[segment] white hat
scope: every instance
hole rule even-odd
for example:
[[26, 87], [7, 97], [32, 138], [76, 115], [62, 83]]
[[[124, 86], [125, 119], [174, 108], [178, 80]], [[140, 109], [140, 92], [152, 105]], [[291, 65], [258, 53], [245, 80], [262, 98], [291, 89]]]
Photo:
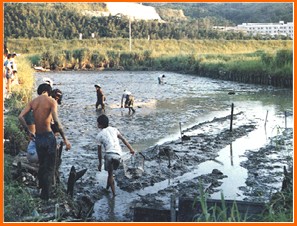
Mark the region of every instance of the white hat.
[[125, 89], [124, 91], [124, 95], [131, 95], [131, 92]]
[[93, 86], [101, 88], [101, 85], [100, 84], [96, 84]]
[[43, 82], [49, 84], [52, 88], [53, 86], [53, 81], [49, 78], [45, 77], [47, 78], [43, 78]]

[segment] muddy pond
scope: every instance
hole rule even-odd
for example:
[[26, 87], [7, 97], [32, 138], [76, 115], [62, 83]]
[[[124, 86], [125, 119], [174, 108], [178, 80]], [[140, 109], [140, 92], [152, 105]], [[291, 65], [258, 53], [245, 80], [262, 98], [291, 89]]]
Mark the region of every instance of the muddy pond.
[[[95, 221], [114, 222], [121, 222], [132, 221], [132, 209], [136, 206], [161, 207], [165, 208], [169, 206], [171, 193], [180, 196], [198, 193], [199, 181], [209, 188], [210, 197], [220, 199], [222, 191], [226, 199], [261, 201], [267, 201], [268, 194], [263, 194], [260, 198], [253, 195], [247, 187], [247, 181], [249, 174], [247, 151], [257, 152], [271, 143], [271, 138], [276, 137], [286, 129], [293, 129], [293, 94], [292, 90], [256, 85], [244, 84], [160, 71], [155, 72], [95, 71], [97, 72], [85, 71], [81, 72], [54, 72], [36, 73], [36, 85], [40, 84], [43, 78], [52, 78], [55, 87], [63, 91], [63, 100], [58, 111], [66, 134], [73, 147], [70, 152], [63, 151], [63, 161], [61, 167], [61, 181], [66, 184], [71, 166], [75, 166], [79, 170], [87, 168], [87, 172], [75, 185], [75, 198], [82, 196], [89, 196], [95, 203], [93, 217]], [[102, 112], [95, 111], [96, 95], [94, 84], [100, 83], [106, 98], [106, 113], [110, 120], [110, 125], [117, 127], [138, 153], [142, 152], [145, 156], [143, 175], [137, 178], [128, 178], [122, 166], [115, 174], [117, 195], [113, 199], [111, 194], [105, 191], [107, 173], [98, 171], [97, 147], [95, 138], [98, 132], [96, 119]], [[121, 96], [125, 88], [135, 95], [135, 114], [129, 114], [127, 109], [120, 109]], [[278, 190], [281, 185], [282, 173], [282, 167], [287, 162], [279, 161], [277, 167], [271, 168], [278, 173], [262, 189], [271, 191]], [[230, 118], [232, 102], [234, 106], [234, 116], [232, 127], [234, 132], [230, 132]], [[160, 74], [166, 74], [165, 85], [159, 85], [157, 79]], [[190, 140], [181, 141], [181, 134], [190, 137]], [[168, 155], [164, 152], [166, 148], [170, 150]], [[123, 151], [128, 153], [128, 149], [123, 146]], [[262, 173], [267, 176], [272, 177], [266, 172]]]

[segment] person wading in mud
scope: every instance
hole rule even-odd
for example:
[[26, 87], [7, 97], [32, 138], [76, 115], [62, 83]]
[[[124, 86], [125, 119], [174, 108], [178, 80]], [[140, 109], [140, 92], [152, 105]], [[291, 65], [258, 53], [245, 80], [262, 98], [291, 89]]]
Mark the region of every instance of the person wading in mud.
[[109, 126], [109, 120], [107, 116], [103, 114], [97, 118], [97, 125], [100, 130], [96, 138], [98, 145], [98, 157], [99, 161], [98, 170], [101, 171], [102, 165], [102, 148], [105, 152], [104, 159], [104, 168], [108, 173], [107, 183], [106, 187], [107, 191], [110, 187], [114, 198], [115, 194], [115, 187], [113, 175], [113, 170], [116, 170], [119, 166], [121, 160], [122, 150], [119, 141], [119, 139], [125, 144], [130, 151], [131, 154], [134, 154], [135, 152], [132, 147], [116, 128]]
[[164, 79], [165, 79], [165, 75], [164, 74], [159, 76], [158, 77], [158, 84], [162, 84], [161, 85], [165, 84]]
[[[134, 97], [131, 93], [130, 91], [124, 90], [124, 92], [121, 99], [121, 108], [126, 107], [124, 108], [129, 108], [129, 114], [131, 113], [131, 109], [133, 113], [135, 113], [135, 109], [133, 108], [134, 102]], [[123, 104], [124, 98], [125, 100], [124, 106]]]
[[98, 110], [98, 106], [101, 105], [102, 112], [103, 111], [105, 111], [105, 106], [104, 102], [106, 99], [106, 98], [103, 93], [101, 88], [100, 84], [95, 84], [97, 85], [94, 85], [96, 89], [97, 97], [97, 101], [95, 107], [96, 107], [96, 111]]
[[[39, 167], [38, 174], [39, 186], [41, 190], [40, 198], [44, 200], [49, 200], [54, 171], [55, 170], [56, 150], [56, 139], [52, 131], [51, 126], [52, 119], [59, 129], [59, 131], [66, 146], [66, 150], [71, 150], [71, 145], [65, 135], [61, 124], [58, 117], [57, 110], [57, 101], [50, 96], [52, 89], [49, 84], [41, 84], [38, 88], [37, 92], [39, 96], [30, 101], [27, 105], [22, 111], [18, 117], [20, 122], [23, 126], [30, 139], [35, 139], [37, 152], [39, 161]], [[29, 130], [26, 122], [24, 116], [33, 109], [33, 116], [35, 124], [35, 128], [36, 132], [35, 137]]]

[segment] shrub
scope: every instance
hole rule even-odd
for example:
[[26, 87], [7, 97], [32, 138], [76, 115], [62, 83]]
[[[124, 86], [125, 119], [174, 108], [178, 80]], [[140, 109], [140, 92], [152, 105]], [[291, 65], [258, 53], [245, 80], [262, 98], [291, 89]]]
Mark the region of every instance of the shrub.
[[288, 64], [292, 65], [293, 59], [293, 54], [292, 50], [281, 50], [277, 51], [275, 58], [275, 63], [277, 67], [281, 67], [287, 64]]
[[9, 141], [5, 143], [4, 149], [6, 153], [8, 153], [12, 155], [16, 155], [22, 150], [26, 150], [28, 143], [28, 139], [26, 135], [21, 129], [19, 126], [18, 118], [17, 117], [12, 115], [13, 116], [7, 116], [5, 117], [4, 130], [4, 138], [8, 140], [10, 140]]
[[29, 56], [26, 58], [30, 61], [32, 65], [40, 65], [41, 57], [39, 54], [36, 54], [34, 55]]
[[[13, 183], [6, 184], [4, 188], [4, 194], [5, 192], [4, 201], [5, 206], [4, 211], [4, 221], [6, 222], [19, 221], [22, 216], [29, 215], [31, 214], [34, 208], [34, 201], [30, 194], [19, 184], [15, 182], [11, 182]], [[21, 202], [19, 201], [22, 200]]]

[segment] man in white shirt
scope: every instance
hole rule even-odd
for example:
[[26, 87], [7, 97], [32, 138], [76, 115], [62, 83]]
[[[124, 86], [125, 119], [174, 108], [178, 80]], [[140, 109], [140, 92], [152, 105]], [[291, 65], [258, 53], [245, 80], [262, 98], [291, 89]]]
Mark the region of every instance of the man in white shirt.
[[[134, 102], [134, 97], [130, 91], [126, 90], [125, 89], [121, 99], [121, 108], [126, 107], [124, 108], [129, 108], [129, 115], [131, 111], [131, 109], [133, 113], [135, 113], [135, 109], [133, 108]], [[125, 99], [124, 106], [123, 104], [124, 98]]]
[[98, 145], [98, 157], [99, 161], [98, 170], [101, 171], [102, 165], [102, 149], [105, 153], [104, 158], [104, 168], [108, 173], [107, 183], [106, 188], [108, 190], [110, 186], [114, 197], [115, 195], [115, 188], [113, 174], [113, 170], [116, 170], [119, 166], [121, 160], [122, 150], [119, 142], [119, 138], [125, 144], [130, 151], [131, 154], [134, 154], [135, 152], [132, 147], [116, 128], [109, 126], [109, 120], [106, 115], [102, 114], [97, 119], [97, 125], [100, 130], [96, 138]]
[[158, 83], [162, 85], [165, 84], [164, 79], [165, 79], [165, 75], [163, 74], [164, 75], [160, 75], [158, 78]]

